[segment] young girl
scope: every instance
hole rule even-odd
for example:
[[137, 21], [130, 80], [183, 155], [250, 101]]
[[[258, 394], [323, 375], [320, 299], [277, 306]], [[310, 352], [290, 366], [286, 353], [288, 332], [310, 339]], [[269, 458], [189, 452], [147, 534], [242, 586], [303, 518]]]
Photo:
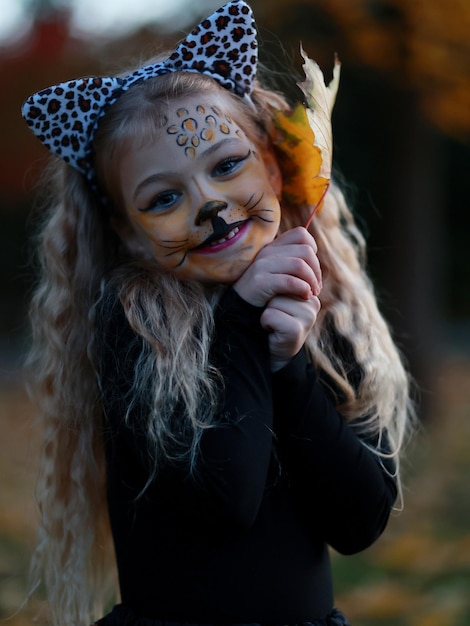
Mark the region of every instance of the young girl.
[[107, 590], [111, 531], [119, 578], [120, 602], [97, 622], [103, 626], [161, 626], [165, 624], [283, 624], [346, 625], [346, 618], [334, 608], [328, 546], [348, 555], [370, 546], [383, 531], [400, 487], [398, 461], [409, 415], [408, 380], [364, 270], [364, 242], [338, 188], [331, 184], [322, 209], [305, 229], [313, 207], [284, 193], [287, 174], [275, 143], [275, 118], [289, 107], [279, 95], [262, 88], [256, 77], [256, 34], [250, 8], [241, 0], [233, 0], [202, 22], [173, 52], [121, 77], [80, 79], [46, 89], [29, 98], [22, 111], [34, 134], [61, 159], [53, 161], [53, 198], [46, 212], [39, 242], [42, 275], [32, 305], [34, 344], [32, 354], [45, 438], [42, 472], [38, 487], [42, 518], [33, 571], [46, 585], [54, 625], [86, 625], [100, 617]]

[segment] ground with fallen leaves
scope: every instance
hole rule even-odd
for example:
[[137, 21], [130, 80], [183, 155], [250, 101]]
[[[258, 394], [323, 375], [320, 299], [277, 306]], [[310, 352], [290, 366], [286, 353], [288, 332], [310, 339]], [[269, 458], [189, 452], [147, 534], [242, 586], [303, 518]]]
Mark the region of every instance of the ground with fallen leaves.
[[[436, 388], [432, 394], [432, 409], [430, 419], [409, 449], [406, 473], [405, 510], [394, 515], [384, 535], [372, 548], [357, 556], [343, 557], [333, 554], [337, 604], [349, 617], [354, 626], [470, 626], [470, 359], [453, 357], [446, 360], [441, 367]], [[16, 382], [0, 385], [0, 620], [6, 620], [5, 626], [28, 626], [41, 609], [41, 598], [35, 596], [26, 606], [28, 560], [34, 541], [37, 513], [34, 502], [34, 479], [39, 445], [37, 431], [33, 428], [32, 408], [20, 386]]]

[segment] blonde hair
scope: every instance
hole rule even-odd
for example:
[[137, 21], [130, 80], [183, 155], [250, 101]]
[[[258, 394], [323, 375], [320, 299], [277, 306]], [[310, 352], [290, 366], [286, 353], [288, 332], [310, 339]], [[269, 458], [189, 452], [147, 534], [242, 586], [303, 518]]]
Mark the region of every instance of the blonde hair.
[[[80, 174], [65, 165], [53, 164], [52, 194], [38, 243], [41, 278], [32, 302], [31, 316], [34, 339], [28, 364], [34, 372], [36, 405], [45, 428], [42, 468], [37, 490], [42, 519], [32, 570], [35, 580], [43, 579], [48, 591], [54, 626], [88, 625], [100, 609], [105, 594], [116, 582], [106, 583], [113, 557], [106, 507], [103, 443], [101, 439], [103, 410], [97, 366], [95, 311], [114, 292], [133, 330], [144, 342], [131, 402], [150, 401], [147, 422], [149, 450], [156, 472], [161, 458], [184, 455], [193, 466], [201, 431], [211, 426], [220, 381], [208, 358], [213, 326], [213, 306], [219, 291], [208, 292], [201, 284], [181, 281], [159, 269], [134, 236], [107, 172], [123, 144], [147, 136], [158, 119], [160, 103], [192, 93], [218, 93], [232, 104], [237, 122], [263, 141], [270, 133], [272, 109], [287, 106], [281, 97], [256, 85], [252, 98], [255, 108], [202, 75], [178, 72], [141, 83], [122, 96], [104, 117], [96, 137], [97, 171], [115, 206], [106, 207], [96, 199]], [[365, 270], [365, 244], [340, 190], [333, 183], [321, 212], [309, 227], [315, 238], [324, 275], [321, 312], [306, 345], [310, 358], [334, 387], [341, 413], [356, 429], [388, 436], [391, 455], [397, 460], [403, 444], [410, 410], [407, 375], [387, 326], [378, 310], [374, 292]], [[281, 230], [306, 223], [309, 207], [283, 206]], [[184, 407], [183, 437], [176, 433], [170, 419], [176, 401]], [[340, 355], [335, 337], [349, 344], [354, 356], [350, 364]], [[360, 381], [354, 380], [348, 367], [361, 371]], [[208, 399], [206, 412], [201, 413], [201, 393]]]

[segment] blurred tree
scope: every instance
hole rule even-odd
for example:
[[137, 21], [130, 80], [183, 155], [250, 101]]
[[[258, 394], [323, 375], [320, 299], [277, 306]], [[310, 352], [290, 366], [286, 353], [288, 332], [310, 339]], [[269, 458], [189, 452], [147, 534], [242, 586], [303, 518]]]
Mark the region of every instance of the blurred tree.
[[33, 27], [26, 40], [21, 40], [6, 48], [0, 50], [0, 75], [2, 84], [10, 86], [4, 93], [2, 110], [7, 121], [2, 136], [3, 145], [0, 154], [0, 187], [3, 203], [2, 209], [15, 208], [16, 203], [30, 193], [30, 188], [24, 186], [24, 173], [37, 156], [45, 154], [34, 139], [21, 118], [20, 111], [21, 104], [32, 91], [46, 86], [64, 77], [64, 72], [69, 70], [73, 73], [80, 73], [86, 63], [86, 48], [80, 41], [71, 40], [69, 30], [69, 12], [59, 11], [36, 19]]
[[331, 63], [331, 51], [340, 43], [342, 55], [349, 65], [364, 66], [377, 70], [393, 82], [397, 88], [414, 92], [419, 109], [441, 130], [462, 141], [468, 141], [470, 136], [470, 3], [466, 0], [364, 0], [282, 0], [253, 0], [252, 4], [265, 31], [273, 31], [287, 48], [296, 47], [299, 40], [313, 47], [317, 59]]
[[21, 118], [20, 105], [32, 90], [41, 88], [60, 78], [61, 66], [68, 66], [73, 73], [80, 72], [84, 51], [79, 42], [72, 42], [69, 37], [68, 13], [61, 11], [38, 17], [34, 23], [34, 27], [25, 40], [20, 39], [7, 47], [0, 48], [0, 78], [2, 85], [2, 125], [0, 159], [0, 274], [3, 305], [0, 310], [0, 332], [2, 367], [13, 367], [18, 357], [18, 344], [22, 342], [25, 331], [26, 294], [32, 279], [26, 251], [26, 215], [29, 211], [35, 183], [40, 173], [44, 152], [38, 142], [34, 139]]

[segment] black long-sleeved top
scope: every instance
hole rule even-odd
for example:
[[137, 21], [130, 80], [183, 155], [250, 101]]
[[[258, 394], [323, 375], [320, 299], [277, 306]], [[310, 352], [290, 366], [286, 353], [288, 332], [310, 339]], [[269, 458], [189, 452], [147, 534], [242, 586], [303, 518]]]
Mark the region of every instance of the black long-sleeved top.
[[[108, 501], [118, 565], [123, 604], [143, 616], [196, 623], [235, 622], [296, 623], [324, 617], [334, 606], [327, 544], [344, 554], [354, 553], [368, 547], [384, 529], [397, 492], [394, 480], [344, 421], [303, 350], [282, 370], [271, 374], [267, 333], [260, 327], [261, 310], [245, 302], [230, 288], [221, 300], [215, 313], [215, 333], [211, 353], [212, 362], [221, 370], [225, 383], [218, 413], [219, 425], [202, 435], [199, 466], [193, 475], [176, 463], [164, 466], [143, 495], [139, 495], [149, 476], [143, 436], [123, 422], [140, 343], [128, 325], [119, 304], [106, 314], [103, 333], [105, 348], [102, 361], [102, 385], [104, 394]], [[137, 423], [146, 407], [136, 406], [130, 416]]]

